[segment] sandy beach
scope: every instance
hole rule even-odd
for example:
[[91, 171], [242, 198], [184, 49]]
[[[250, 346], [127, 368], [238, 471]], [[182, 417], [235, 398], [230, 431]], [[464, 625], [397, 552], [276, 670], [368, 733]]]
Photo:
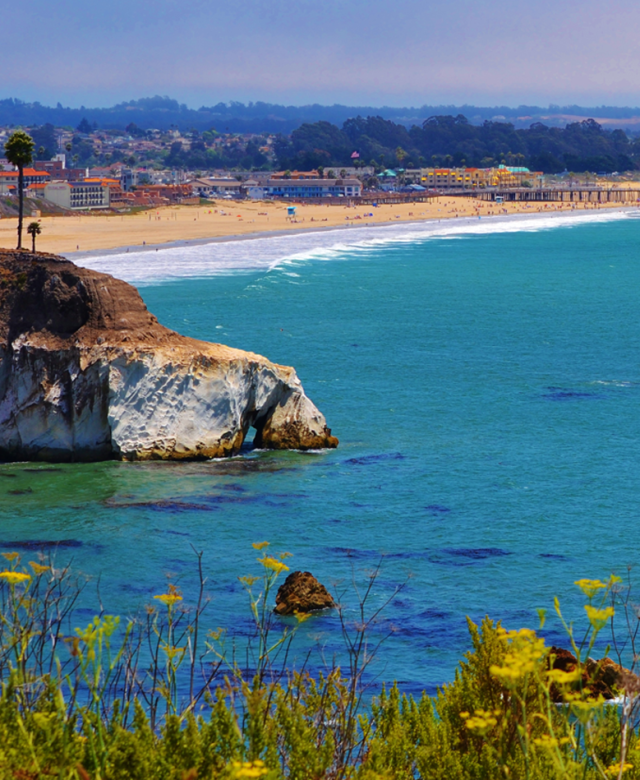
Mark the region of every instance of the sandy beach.
[[[444, 197], [427, 202], [373, 207], [332, 205], [296, 205], [296, 217], [287, 216], [287, 204], [280, 202], [256, 202], [252, 201], [215, 203], [208, 206], [183, 206], [165, 207], [127, 215], [100, 214], [45, 217], [41, 219], [42, 234], [37, 239], [37, 250], [63, 254], [145, 246], [160, 246], [171, 242], [245, 236], [285, 231], [302, 231], [341, 226], [387, 225], [391, 223], [481, 216], [485, 217], [521, 213], [528, 214], [594, 210], [594, 204], [521, 203], [495, 204], [473, 199]], [[17, 218], [0, 219], [0, 247], [12, 248], [16, 246]], [[30, 247], [32, 239], [24, 233], [23, 246]], [[619, 203], [599, 208], [620, 208]], [[25, 226], [35, 218], [26, 215]]]

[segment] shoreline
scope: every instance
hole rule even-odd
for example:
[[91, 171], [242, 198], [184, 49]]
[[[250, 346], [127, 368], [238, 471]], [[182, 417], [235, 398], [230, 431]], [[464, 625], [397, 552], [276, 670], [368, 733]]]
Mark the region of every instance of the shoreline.
[[[442, 196], [426, 202], [394, 204], [367, 207], [330, 204], [295, 204], [296, 212], [293, 218], [288, 212], [289, 204], [280, 201], [266, 202], [245, 201], [221, 204], [212, 203], [205, 206], [167, 206], [131, 214], [90, 214], [40, 217], [42, 232], [36, 243], [37, 250], [80, 259], [124, 253], [134, 253], [268, 238], [337, 232], [346, 235], [355, 230], [402, 226], [407, 227], [443, 223], [460, 224], [462, 219], [495, 221], [504, 217], [605, 214], [614, 211], [637, 208], [636, 205], [614, 204], [599, 207], [589, 204], [520, 202], [497, 204], [473, 199]], [[0, 219], [0, 246], [15, 248], [17, 219]], [[25, 246], [31, 245], [28, 236], [23, 236]]]
[[[447, 228], [455, 233], [459, 229], [488, 225], [498, 225], [519, 222], [528, 222], [535, 223], [543, 220], [566, 219], [577, 219], [590, 222], [597, 221], [597, 216], [614, 218], [616, 214], [624, 215], [640, 211], [637, 206], [618, 206], [620, 207], [595, 210], [563, 210], [531, 213], [527, 212], [519, 212], [478, 217], [466, 216], [449, 217], [443, 219], [431, 218], [390, 222], [378, 222], [285, 229], [199, 238], [181, 239], [159, 244], [149, 244], [142, 246], [125, 245], [107, 249], [98, 249], [60, 253], [66, 258], [81, 265], [81, 261], [127, 255], [135, 256], [143, 254], [200, 247], [218, 244], [245, 244], [253, 241], [260, 242], [271, 239], [307, 236], [335, 235], [353, 235], [356, 243], [363, 238], [361, 234], [370, 230], [381, 233], [400, 228], [422, 228], [424, 237]], [[250, 264], [246, 268], [254, 268]]]

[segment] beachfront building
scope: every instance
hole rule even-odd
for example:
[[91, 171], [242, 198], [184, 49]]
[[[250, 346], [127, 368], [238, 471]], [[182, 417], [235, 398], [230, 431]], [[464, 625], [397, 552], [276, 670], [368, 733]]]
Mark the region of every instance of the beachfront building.
[[505, 188], [539, 186], [542, 176], [542, 172], [532, 172], [528, 168], [502, 165], [497, 167], [485, 168], [428, 168], [420, 170], [420, 183], [429, 189], [478, 189], [490, 187]]
[[68, 182], [58, 181], [49, 183], [44, 189], [44, 197], [57, 205], [70, 210], [88, 210], [106, 208], [110, 208], [110, 185], [102, 179], [88, 179], [80, 182]]
[[334, 179], [275, 179], [271, 178], [264, 186], [248, 187], [248, 194], [250, 198], [311, 199], [337, 197], [357, 197], [361, 195], [362, 189], [362, 183], [356, 178]]
[[[24, 186], [27, 187], [32, 184], [43, 183], [47, 183], [51, 181], [51, 176], [47, 171], [36, 170], [33, 168], [25, 168], [23, 172], [24, 176]], [[0, 171], [0, 184], [7, 185], [18, 185], [18, 180], [19, 174], [17, 170], [12, 171]]]
[[244, 186], [243, 182], [230, 178], [211, 178], [200, 178], [192, 180], [188, 182], [191, 188], [193, 195], [200, 198], [210, 198], [230, 196], [233, 197], [240, 197]]

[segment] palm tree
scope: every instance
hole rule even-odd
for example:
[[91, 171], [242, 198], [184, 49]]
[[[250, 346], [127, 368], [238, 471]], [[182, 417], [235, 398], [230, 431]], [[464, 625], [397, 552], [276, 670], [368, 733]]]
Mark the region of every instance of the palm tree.
[[27, 228], [27, 233], [31, 235], [32, 239], [32, 252], [35, 253], [36, 251], [36, 236], [41, 234], [42, 230], [41, 226], [39, 222], [34, 221], [29, 224]]
[[33, 140], [26, 132], [20, 130], [13, 133], [5, 144], [5, 155], [7, 160], [18, 168], [19, 215], [18, 224], [18, 242], [17, 249], [22, 249], [23, 206], [24, 196], [24, 167], [32, 162], [35, 149], [35, 144]]

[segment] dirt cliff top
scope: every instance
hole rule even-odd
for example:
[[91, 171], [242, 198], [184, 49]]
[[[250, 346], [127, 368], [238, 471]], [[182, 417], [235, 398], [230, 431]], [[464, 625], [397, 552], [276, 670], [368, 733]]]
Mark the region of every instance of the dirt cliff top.
[[89, 347], [101, 344], [107, 346], [180, 347], [203, 352], [214, 358], [228, 359], [240, 356], [255, 357], [250, 353], [185, 337], [159, 324], [155, 316], [150, 313], [135, 287], [109, 275], [80, 267], [61, 257], [46, 253], [0, 249], [0, 342], [9, 345], [22, 335], [37, 337], [38, 345], [54, 349], [67, 347], [71, 344]]

